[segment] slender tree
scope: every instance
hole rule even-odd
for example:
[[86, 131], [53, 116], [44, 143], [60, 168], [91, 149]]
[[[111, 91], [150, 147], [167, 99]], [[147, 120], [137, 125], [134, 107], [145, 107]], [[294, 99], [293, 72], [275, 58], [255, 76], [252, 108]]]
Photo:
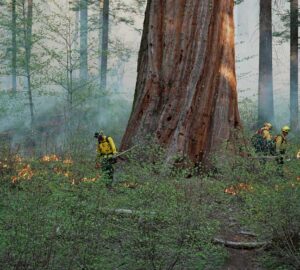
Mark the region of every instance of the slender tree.
[[260, 23], [259, 28], [260, 28], [259, 41], [259, 87], [258, 94], [258, 124], [260, 125], [266, 121], [274, 121], [274, 113], [273, 90], [273, 79], [272, 56], [272, 0], [260, 0], [260, 12], [259, 19]]
[[293, 130], [299, 130], [299, 119], [298, 115], [299, 111], [298, 104], [298, 63], [299, 59], [298, 54], [298, 37], [299, 39], [298, 30], [298, 0], [290, 0], [290, 14], [291, 12], [290, 19], [290, 123]]
[[99, 32], [98, 31], [99, 39], [99, 75], [100, 85], [101, 83], [101, 71], [102, 57], [102, 33], [103, 17], [103, 0], [99, 0]]
[[27, 85], [29, 102], [31, 121], [31, 126], [33, 129], [34, 125], [34, 109], [32, 93], [31, 74], [31, 63], [32, 41], [32, 34], [33, 12], [33, 0], [27, 0], [27, 13], [26, 15], [25, 0], [23, 0], [23, 10], [24, 28], [23, 28], [25, 40], [24, 38], [25, 45], [24, 43], [25, 51], [25, 72], [27, 81]]
[[12, 91], [15, 93], [17, 89], [17, 47], [17, 43], [16, 38], [17, 40], [16, 21], [17, 17], [16, 10], [16, 0], [12, 0], [12, 24], [11, 28], [12, 40]]
[[101, 88], [105, 90], [107, 86], [107, 72], [108, 52], [109, 32], [109, 8], [110, 0], [104, 0], [103, 6], [103, 10], [102, 29], [102, 36], [101, 65]]
[[88, 80], [88, 0], [80, 0], [80, 79], [84, 81]]
[[194, 161], [205, 160], [223, 141], [232, 141], [235, 128], [240, 127], [236, 87], [234, 33], [234, 26], [233, 13], [234, 1], [205, 0], [201, 1], [197, 0], [184, 1], [180, 0], [148, 0], [138, 63], [138, 75], [132, 113], [122, 143], [122, 149], [126, 149], [135, 143], [136, 138], [142, 138], [147, 134], [153, 134], [168, 151], [169, 155], [177, 153], [187, 156]]
[[78, 30], [77, 24], [78, 18], [72, 13], [67, 14], [62, 5], [59, 1], [55, 1], [56, 9], [53, 8], [52, 13], [44, 18], [42, 26], [45, 32], [46, 37], [49, 42], [44, 44], [43, 49], [46, 55], [48, 55], [49, 59], [47, 78], [51, 83], [59, 86], [66, 91], [67, 97], [67, 104], [68, 114], [72, 116], [73, 105], [75, 92], [81, 88], [82, 88], [82, 83], [76, 83], [76, 79], [74, 73], [80, 66], [81, 56], [77, 46]]
[[[80, 45], [78, 41], [79, 32], [81, 31], [79, 31], [80, 25], [80, 9], [77, 8], [81, 5], [77, 3], [76, 5], [75, 3], [75, 8], [73, 7], [72, 9], [75, 13], [75, 42], [76, 48], [79, 52], [80, 50]], [[69, 3], [72, 4], [72, 2]], [[81, 0], [76, 0], [79, 1]]]

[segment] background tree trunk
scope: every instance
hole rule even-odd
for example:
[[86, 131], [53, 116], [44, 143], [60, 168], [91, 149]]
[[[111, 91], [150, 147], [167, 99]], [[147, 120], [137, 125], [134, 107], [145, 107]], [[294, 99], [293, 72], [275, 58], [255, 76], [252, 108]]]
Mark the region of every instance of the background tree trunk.
[[217, 0], [212, 1], [208, 0], [201, 1], [197, 0], [186, 1], [182, 0], [148, 0], [138, 64], [138, 76], [132, 113], [121, 146], [123, 150], [135, 143], [136, 137], [141, 138], [148, 134], [154, 134], [161, 144], [168, 150], [169, 156], [178, 153], [186, 156], [196, 162], [207, 158], [210, 152], [218, 148], [222, 142], [233, 139], [234, 129], [240, 126], [236, 87], [234, 35], [233, 6], [234, 0], [221, 1]]
[[81, 0], [80, 3], [80, 79], [84, 81], [88, 80], [88, 0]]
[[16, 72], [17, 66], [17, 53], [16, 30], [16, 17], [17, 19], [16, 12], [16, 0], [12, 0], [12, 41], [12, 90], [15, 94], [16, 93], [17, 87], [17, 70]]
[[105, 90], [107, 86], [107, 66], [108, 52], [109, 32], [109, 0], [104, 0], [103, 6], [102, 35], [102, 45], [101, 64], [101, 88]]
[[80, 42], [77, 41], [79, 41], [80, 31], [80, 0], [77, 0], [75, 3], [75, 10], [74, 8], [75, 16], [75, 37], [74, 35], [75, 50], [80, 51]]
[[25, 36], [25, 59], [26, 57], [25, 64], [25, 68], [27, 81], [28, 93], [30, 110], [31, 120], [31, 127], [33, 130], [34, 126], [34, 109], [32, 93], [31, 74], [31, 61], [32, 41], [32, 33], [33, 13], [33, 0], [28, 0], [27, 5], [27, 15], [26, 19]]
[[258, 102], [258, 124], [259, 126], [266, 122], [273, 122], [274, 118], [273, 88], [273, 79], [272, 56], [272, 0], [260, 0], [260, 19], [259, 17], [260, 25], [259, 56], [259, 79]]
[[290, 122], [292, 130], [299, 130], [299, 124], [298, 111], [299, 113], [298, 104], [298, 0], [291, 0], [290, 5], [291, 14], [290, 29]]
[[101, 75], [102, 57], [102, 36], [103, 18], [103, 0], [99, 0], [99, 31], [98, 36], [99, 34], [99, 81], [101, 85]]

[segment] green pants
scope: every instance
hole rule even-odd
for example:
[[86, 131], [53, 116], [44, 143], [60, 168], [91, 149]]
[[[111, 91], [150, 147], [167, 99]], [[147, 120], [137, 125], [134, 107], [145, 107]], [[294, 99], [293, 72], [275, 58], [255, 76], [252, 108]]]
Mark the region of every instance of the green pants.
[[102, 172], [106, 174], [108, 178], [112, 180], [113, 178], [114, 171], [113, 164], [113, 159], [111, 158], [102, 158], [101, 161], [101, 166]]
[[106, 175], [108, 179], [113, 180], [114, 169], [113, 164], [115, 163], [115, 159], [113, 157], [107, 156], [98, 155], [97, 158], [97, 163], [100, 164], [101, 171]]
[[283, 164], [284, 166], [284, 157], [282, 155], [278, 155], [276, 158], [277, 168], [277, 173], [280, 177], [284, 177]]

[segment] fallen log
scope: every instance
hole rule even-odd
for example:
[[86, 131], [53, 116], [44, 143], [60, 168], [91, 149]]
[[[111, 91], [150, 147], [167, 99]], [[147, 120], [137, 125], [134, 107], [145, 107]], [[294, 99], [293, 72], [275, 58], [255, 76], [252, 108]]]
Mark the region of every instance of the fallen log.
[[214, 238], [213, 241], [214, 244], [219, 244], [230, 248], [239, 249], [254, 249], [266, 247], [271, 243], [266, 241], [262, 242], [255, 242], [257, 241], [251, 242], [240, 242], [230, 241], [219, 238]]
[[[266, 247], [271, 243], [266, 241], [260, 242], [255, 241], [251, 242], [242, 242], [230, 241], [215, 237], [213, 240], [214, 245], [215, 244], [220, 244], [230, 248], [241, 249], [255, 249], [259, 248]], [[127, 209], [123, 208], [109, 209], [111, 208], [101, 208], [100, 210], [103, 212], [120, 215], [136, 216], [151, 215], [157, 215], [157, 213], [156, 212], [152, 212]], [[255, 233], [242, 230], [238, 233], [244, 235], [253, 236], [253, 237], [257, 236]]]
[[[215, 244], [219, 244], [224, 246], [227, 247], [237, 249], [253, 249], [264, 248], [268, 246], [272, 242], [265, 241], [259, 242], [255, 241], [251, 242], [239, 242], [226, 240], [219, 238], [215, 237], [212, 242]], [[149, 212], [127, 209], [120, 208], [114, 209], [105, 208], [101, 208], [100, 211], [113, 214], [132, 216], [142, 216], [146, 214], [147, 215], [157, 215], [157, 213], [155, 212]], [[257, 235], [251, 232], [241, 230], [239, 233], [245, 235], [253, 236], [257, 236]]]
[[143, 211], [127, 209], [120, 208], [116, 209], [102, 208], [99, 210], [106, 213], [116, 214], [125, 215], [139, 215], [137, 216], [144, 215], [156, 215], [156, 213], [154, 212]]

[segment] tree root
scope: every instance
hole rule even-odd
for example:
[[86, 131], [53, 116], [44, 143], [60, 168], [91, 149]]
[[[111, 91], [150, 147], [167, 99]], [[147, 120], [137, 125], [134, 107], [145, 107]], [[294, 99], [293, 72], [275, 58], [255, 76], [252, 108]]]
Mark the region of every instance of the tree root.
[[[216, 244], [222, 245], [229, 248], [240, 249], [253, 249], [266, 248], [271, 242], [264, 241], [262, 242], [252, 241], [254, 242], [240, 242], [230, 241], [215, 237], [212, 241], [215, 245]], [[144, 212], [135, 210], [119, 208], [118, 209], [102, 208], [101, 211], [108, 213], [127, 216], [142, 216], [146, 214], [154, 216], [158, 213], [154, 212]], [[241, 230], [239, 234], [251, 236], [255, 237], [257, 236], [255, 233]]]

